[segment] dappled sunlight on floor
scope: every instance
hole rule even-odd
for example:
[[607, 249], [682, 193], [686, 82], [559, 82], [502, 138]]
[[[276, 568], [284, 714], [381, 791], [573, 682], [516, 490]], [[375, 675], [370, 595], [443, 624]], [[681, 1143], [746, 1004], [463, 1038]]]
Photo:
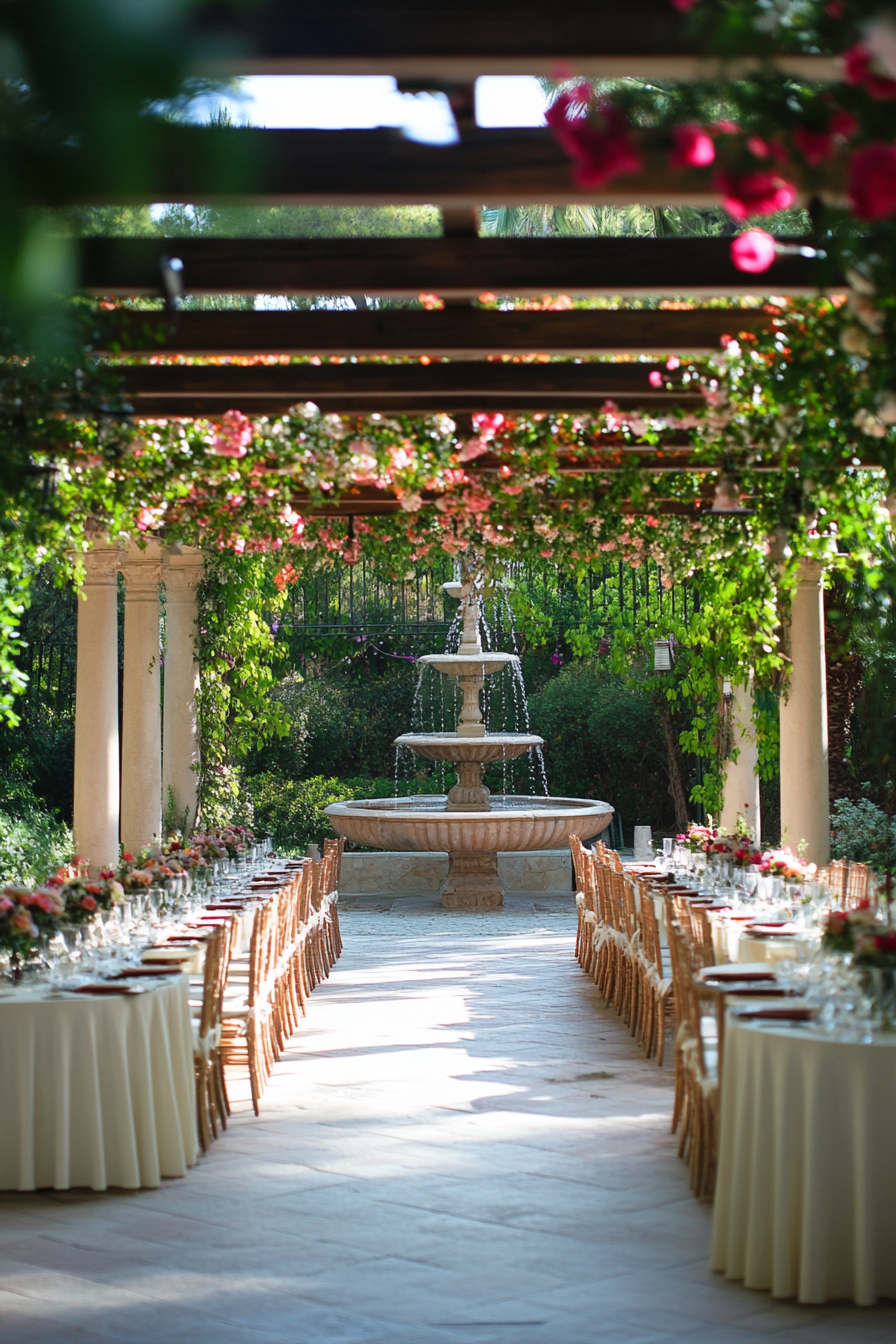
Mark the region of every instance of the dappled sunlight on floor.
[[802, 1308], [720, 1281], [708, 1269], [710, 1211], [693, 1200], [669, 1130], [672, 1073], [646, 1061], [614, 1014], [603, 1007], [572, 956], [575, 913], [459, 915], [347, 912], [343, 917], [345, 955], [311, 999], [307, 1016], [274, 1072], [258, 1120], [251, 1115], [245, 1083], [234, 1080], [235, 1112], [227, 1133], [188, 1178], [140, 1194], [0, 1196], [0, 1331], [5, 1344], [57, 1344], [64, 1340], [176, 1344], [427, 1344], [450, 1340], [473, 1344], [659, 1344], [747, 1344], [780, 1332], [800, 1344], [891, 1343], [896, 1334], [896, 1308]]

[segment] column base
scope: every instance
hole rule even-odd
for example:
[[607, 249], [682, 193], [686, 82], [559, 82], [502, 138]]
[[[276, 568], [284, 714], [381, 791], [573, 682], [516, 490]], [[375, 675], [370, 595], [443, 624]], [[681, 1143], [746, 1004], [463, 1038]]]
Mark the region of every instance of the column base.
[[486, 910], [502, 908], [504, 891], [497, 865], [497, 856], [496, 852], [472, 851], [459, 851], [450, 853], [449, 873], [441, 894], [441, 907], [451, 910]]

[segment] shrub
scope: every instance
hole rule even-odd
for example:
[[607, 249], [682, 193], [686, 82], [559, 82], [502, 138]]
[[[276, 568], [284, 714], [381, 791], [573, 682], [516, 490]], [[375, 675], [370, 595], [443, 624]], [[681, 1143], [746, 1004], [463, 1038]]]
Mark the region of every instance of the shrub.
[[43, 808], [27, 785], [18, 784], [0, 795], [0, 884], [40, 885], [63, 864], [70, 861], [74, 853], [71, 829]]
[[[318, 775], [304, 780], [294, 780], [269, 772], [252, 776], [245, 782], [253, 804], [256, 832], [272, 836], [280, 852], [304, 852], [310, 842], [321, 844], [323, 839], [336, 835], [324, 811], [329, 804], [356, 798], [388, 798], [394, 794], [394, 781], [386, 778], [356, 777], [342, 779]], [[427, 782], [420, 785], [420, 792], [438, 792], [437, 781]]]
[[831, 815], [831, 852], [833, 858], [844, 858], [866, 864], [878, 872], [896, 868], [896, 821], [868, 798], [853, 802], [845, 798], [835, 801]]
[[540, 693], [528, 697], [532, 731], [545, 738], [544, 757], [551, 794], [602, 799], [613, 805], [624, 820], [626, 835], [634, 824], [649, 824], [657, 833], [674, 826], [674, 811], [669, 791], [663, 729], [656, 709], [647, 692], [626, 685], [622, 679], [605, 669], [596, 659], [571, 664], [548, 682]]

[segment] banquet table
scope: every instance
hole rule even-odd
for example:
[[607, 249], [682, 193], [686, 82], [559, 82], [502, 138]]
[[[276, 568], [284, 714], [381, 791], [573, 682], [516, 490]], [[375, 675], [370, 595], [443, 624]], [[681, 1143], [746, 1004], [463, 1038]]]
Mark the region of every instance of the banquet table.
[[88, 1187], [98, 1191], [113, 1186], [128, 1189], [159, 1186], [162, 1178], [183, 1176], [197, 1159], [193, 1040], [186, 975], [140, 981], [139, 993], [100, 995], [64, 993], [44, 985], [0, 993], [0, 1190]]
[[854, 1043], [795, 1026], [741, 1021], [731, 1012], [727, 1017], [721, 1103], [721, 1128], [713, 1226], [712, 1269], [755, 1289], [770, 1290], [773, 1296], [817, 1304], [845, 1298], [865, 1307], [882, 1297], [896, 1298], [896, 1239], [893, 1234], [896, 1205], [896, 1144], [892, 1141], [896, 1107], [896, 1037], [878, 1035], [871, 1044]]

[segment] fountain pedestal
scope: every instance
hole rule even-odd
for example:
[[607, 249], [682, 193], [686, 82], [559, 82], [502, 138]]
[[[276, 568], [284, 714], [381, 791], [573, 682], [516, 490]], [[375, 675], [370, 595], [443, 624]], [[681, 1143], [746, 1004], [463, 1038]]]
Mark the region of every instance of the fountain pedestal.
[[450, 854], [449, 872], [441, 894], [442, 907], [451, 910], [480, 910], [499, 909], [503, 906], [504, 889], [497, 867], [497, 852], [479, 851], [455, 851]]

